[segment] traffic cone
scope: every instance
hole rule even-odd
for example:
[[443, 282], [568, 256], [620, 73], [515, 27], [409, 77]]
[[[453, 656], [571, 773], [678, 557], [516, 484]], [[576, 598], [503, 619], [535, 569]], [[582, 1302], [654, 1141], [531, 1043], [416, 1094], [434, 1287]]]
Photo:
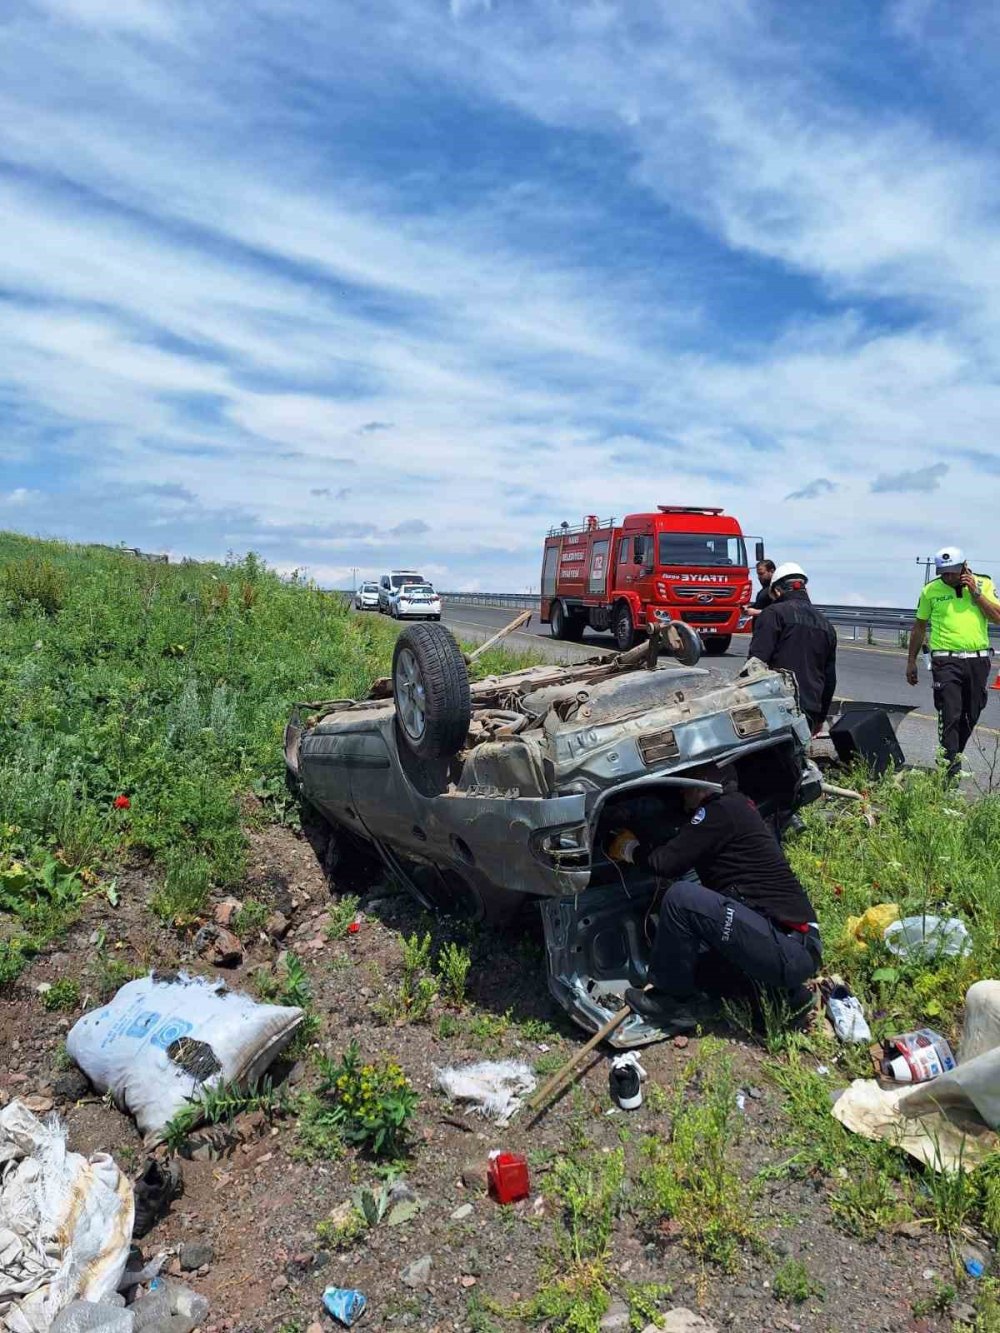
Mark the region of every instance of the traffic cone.
[[998, 670], [997, 675], [990, 687], [990, 689], [996, 691], [1000, 691], [1000, 670]]

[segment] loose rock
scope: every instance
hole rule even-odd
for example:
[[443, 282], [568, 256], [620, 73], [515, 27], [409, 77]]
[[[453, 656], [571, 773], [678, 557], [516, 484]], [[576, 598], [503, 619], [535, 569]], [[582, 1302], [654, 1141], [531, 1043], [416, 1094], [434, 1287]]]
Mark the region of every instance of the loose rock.
[[463, 1221], [473, 1215], [474, 1209], [472, 1204], [466, 1203], [457, 1208], [451, 1215], [451, 1220], [458, 1221]]
[[243, 957], [243, 947], [237, 936], [227, 929], [218, 926], [206, 925], [197, 932], [193, 944], [197, 954], [217, 966], [234, 966], [239, 964]]
[[235, 917], [242, 909], [244, 903], [232, 897], [228, 897], [216, 905], [213, 915], [216, 924], [226, 928], [230, 927]]
[[600, 1321], [600, 1328], [603, 1333], [628, 1333], [630, 1326], [630, 1313], [627, 1304], [623, 1301], [616, 1298], [612, 1302], [607, 1312]]
[[425, 1255], [405, 1267], [400, 1274], [402, 1283], [413, 1289], [426, 1285], [429, 1280], [433, 1261], [431, 1255]]
[[288, 918], [281, 911], [276, 911], [269, 916], [265, 924], [266, 933], [271, 937], [275, 939], [283, 939], [288, 932], [290, 925]]
[[30, 1094], [22, 1099], [23, 1105], [30, 1111], [36, 1115], [43, 1115], [53, 1110], [54, 1103], [52, 1097], [37, 1094]]
[[90, 1091], [90, 1082], [80, 1069], [74, 1067], [63, 1072], [55, 1079], [53, 1087], [54, 1095], [58, 1101], [73, 1103], [88, 1095]]
[[210, 1242], [196, 1241], [183, 1243], [180, 1249], [179, 1256], [181, 1271], [186, 1272], [193, 1272], [212, 1263], [215, 1257], [214, 1248]]
[[279, 1275], [271, 1282], [271, 1291], [277, 1294], [287, 1289], [290, 1285], [287, 1276]]
[[642, 1333], [718, 1333], [716, 1326], [698, 1314], [685, 1307], [678, 1307], [666, 1313], [663, 1321], [660, 1325], [650, 1324], [644, 1329]]

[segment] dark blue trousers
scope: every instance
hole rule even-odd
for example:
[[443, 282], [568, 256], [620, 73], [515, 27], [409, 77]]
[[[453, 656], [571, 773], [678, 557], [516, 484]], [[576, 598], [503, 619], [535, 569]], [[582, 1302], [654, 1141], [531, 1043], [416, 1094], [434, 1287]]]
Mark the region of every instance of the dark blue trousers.
[[819, 969], [821, 955], [818, 934], [789, 931], [742, 903], [687, 879], [672, 883], [660, 906], [657, 929], [652, 948], [648, 978], [655, 988], [679, 999], [689, 996], [698, 988], [695, 975], [705, 947], [732, 968], [763, 987], [794, 992]]

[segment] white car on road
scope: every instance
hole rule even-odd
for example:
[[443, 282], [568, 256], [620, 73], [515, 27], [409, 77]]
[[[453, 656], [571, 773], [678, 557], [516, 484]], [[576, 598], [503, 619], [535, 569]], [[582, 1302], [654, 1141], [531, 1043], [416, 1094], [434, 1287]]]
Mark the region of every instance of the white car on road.
[[362, 583], [355, 593], [354, 603], [356, 610], [378, 610], [378, 584], [373, 581]]
[[404, 584], [398, 589], [393, 591], [389, 606], [391, 616], [398, 619], [426, 619], [441, 621], [441, 604], [440, 597], [430, 584], [422, 582], [413, 584]]

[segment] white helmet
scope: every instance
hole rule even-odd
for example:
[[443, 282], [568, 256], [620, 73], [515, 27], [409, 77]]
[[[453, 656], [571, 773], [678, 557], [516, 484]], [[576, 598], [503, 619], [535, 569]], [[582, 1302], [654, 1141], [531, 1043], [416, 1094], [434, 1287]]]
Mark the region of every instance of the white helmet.
[[804, 584], [808, 582], [808, 578], [804, 570], [795, 562], [786, 562], [779, 565], [772, 576], [772, 585], [777, 585], [786, 580], [792, 579], [799, 580]]
[[952, 572], [960, 570], [965, 563], [965, 555], [960, 547], [953, 545], [943, 547], [935, 554], [934, 561], [937, 572]]

